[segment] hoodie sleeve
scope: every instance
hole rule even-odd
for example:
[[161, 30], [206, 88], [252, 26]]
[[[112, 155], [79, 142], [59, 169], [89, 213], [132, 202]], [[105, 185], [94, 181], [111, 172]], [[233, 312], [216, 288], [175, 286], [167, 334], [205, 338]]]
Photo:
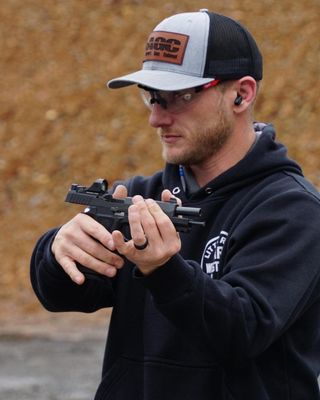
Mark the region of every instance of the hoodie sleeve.
[[319, 243], [320, 231], [319, 218], [320, 214], [319, 199], [303, 190], [294, 191], [277, 195], [262, 202], [243, 218], [230, 235], [224, 258], [223, 275], [219, 280], [212, 279], [202, 271], [198, 263], [183, 260], [180, 255], [176, 255], [165, 265], [146, 277], [140, 278], [153, 295], [157, 308], [184, 334], [205, 352], [212, 351], [215, 357], [223, 361], [257, 356], [286, 331], [319, 300], [320, 292], [319, 276], [320, 272], [320, 247]]
[[55, 259], [51, 251], [51, 245], [54, 237], [59, 229], [54, 229], [42, 236], [36, 245], [31, 258], [31, 284], [40, 302], [47, 310], [56, 312], [59, 311], [73, 311], [92, 312], [104, 307], [109, 307], [113, 305], [113, 293], [112, 280], [107, 278], [99, 279], [86, 279], [84, 283], [79, 286], [72, 281]]

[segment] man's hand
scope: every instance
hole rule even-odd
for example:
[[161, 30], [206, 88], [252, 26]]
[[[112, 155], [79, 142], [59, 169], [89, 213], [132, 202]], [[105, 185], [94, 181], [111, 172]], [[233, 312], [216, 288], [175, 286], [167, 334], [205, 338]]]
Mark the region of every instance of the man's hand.
[[[99, 273], [108, 277], [114, 277], [118, 269], [122, 267], [124, 263], [122, 257], [114, 253], [115, 247], [112, 234], [99, 223], [89, 216], [81, 213], [62, 226], [58, 232], [52, 244], [52, 251], [57, 261], [74, 282], [81, 285], [85, 280], [85, 276], [80, 272], [76, 265], [77, 262]], [[127, 189], [122, 185], [118, 185], [115, 191], [113, 197], [118, 198], [123, 198], [127, 196]]]
[[[180, 251], [181, 245], [179, 235], [169, 217], [162, 211], [160, 207], [154, 200], [150, 199], [145, 200], [140, 196], [133, 196], [133, 205], [129, 207], [129, 221], [132, 240], [126, 242], [123, 237], [120, 231], [116, 231], [112, 232], [115, 247], [118, 252], [137, 265], [140, 271], [145, 275], [149, 274], [164, 264], [174, 255]], [[162, 192], [162, 201], [169, 201], [173, 196], [168, 189]], [[134, 245], [143, 246], [147, 239], [148, 245], [142, 250], [137, 249]]]

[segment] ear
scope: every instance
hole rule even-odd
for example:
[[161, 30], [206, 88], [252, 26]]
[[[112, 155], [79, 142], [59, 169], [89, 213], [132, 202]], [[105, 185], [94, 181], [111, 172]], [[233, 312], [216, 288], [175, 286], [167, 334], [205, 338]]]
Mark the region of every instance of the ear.
[[256, 97], [257, 91], [257, 83], [254, 78], [250, 76], [246, 76], [239, 79], [236, 83], [235, 88], [234, 88], [236, 91], [235, 100], [237, 96], [241, 96], [241, 100], [242, 99], [240, 104], [234, 104], [234, 112], [236, 113], [240, 113], [244, 111], [249, 108], [253, 103]]

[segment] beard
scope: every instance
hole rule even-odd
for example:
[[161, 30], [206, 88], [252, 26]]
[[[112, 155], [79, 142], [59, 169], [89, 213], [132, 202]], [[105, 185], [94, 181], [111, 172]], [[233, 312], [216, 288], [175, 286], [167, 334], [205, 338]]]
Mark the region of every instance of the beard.
[[183, 165], [187, 167], [194, 165], [198, 165], [218, 154], [230, 137], [234, 128], [234, 123], [232, 118], [227, 113], [226, 108], [220, 107], [214, 117], [214, 121], [210, 120], [208, 124], [208, 122], [201, 121], [198, 127], [188, 139], [188, 145], [186, 150], [179, 152], [172, 152], [164, 146], [163, 149], [163, 157], [165, 161], [169, 163]]

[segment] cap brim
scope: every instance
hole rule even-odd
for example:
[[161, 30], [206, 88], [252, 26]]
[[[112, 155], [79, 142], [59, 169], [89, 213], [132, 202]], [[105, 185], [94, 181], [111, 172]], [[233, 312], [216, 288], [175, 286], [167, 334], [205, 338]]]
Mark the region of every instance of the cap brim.
[[173, 91], [181, 90], [203, 85], [208, 83], [214, 81], [214, 78], [204, 78], [187, 75], [165, 71], [153, 70], [142, 70], [110, 80], [107, 85], [110, 89], [115, 89], [137, 84], [158, 90]]

